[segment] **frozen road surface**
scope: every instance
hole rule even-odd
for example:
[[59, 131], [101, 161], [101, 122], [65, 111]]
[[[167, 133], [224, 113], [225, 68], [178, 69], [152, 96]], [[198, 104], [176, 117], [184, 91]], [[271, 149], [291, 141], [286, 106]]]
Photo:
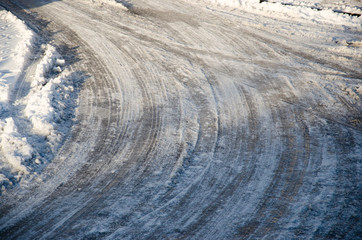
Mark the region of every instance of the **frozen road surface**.
[[[362, 111], [362, 33], [361, 18], [322, 9], [312, 9], [303, 5], [291, 6], [254, 1], [238, 6], [214, 5], [207, 1], [175, 0], [138, 0], [122, 1], [100, 0], [12, 0], [1, 0], [0, 5], [24, 21], [38, 38], [11, 95], [7, 112], [0, 116], [12, 114], [17, 130], [33, 132], [32, 140], [21, 137], [38, 150], [38, 160], [30, 152], [25, 164], [33, 161], [42, 167], [34, 168], [19, 166], [25, 175], [4, 189], [0, 197], [0, 239], [209, 239], [362, 239], [361, 209]], [[75, 90], [71, 95], [59, 90], [57, 104], [78, 104], [73, 110], [69, 109], [47, 129], [37, 126], [32, 114], [29, 121], [16, 119], [15, 109], [21, 114], [32, 108], [26, 104], [33, 101], [30, 79], [36, 72], [42, 54], [58, 65], [49, 74], [56, 80], [40, 83], [39, 88], [60, 82], [61, 71], [66, 71], [74, 85], [63, 88]], [[52, 131], [62, 132], [62, 140], [53, 139]], [[61, 146], [39, 150], [53, 141]], [[48, 44], [55, 46], [56, 50], [43, 49]], [[12, 108], [11, 103], [20, 103]]]

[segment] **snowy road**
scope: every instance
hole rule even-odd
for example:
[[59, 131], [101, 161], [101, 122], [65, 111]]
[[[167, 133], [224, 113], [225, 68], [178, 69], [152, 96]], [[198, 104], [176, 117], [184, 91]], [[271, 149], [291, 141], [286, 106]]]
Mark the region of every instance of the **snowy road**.
[[[356, 239], [360, 237], [362, 129], [361, 118], [361, 27], [357, 25], [336, 24], [286, 18], [265, 16], [240, 10], [222, 10], [175, 0], [136, 0], [112, 5], [101, 1], [65, 0], [48, 2], [23, 0], [5, 1], [0, 3], [24, 20], [41, 35], [51, 39], [72, 70], [85, 78], [80, 92], [75, 124], [68, 138], [55, 157], [42, 173], [43, 181], [12, 189], [0, 198], [0, 235], [2, 239]], [[31, 64], [26, 71], [32, 71]]]

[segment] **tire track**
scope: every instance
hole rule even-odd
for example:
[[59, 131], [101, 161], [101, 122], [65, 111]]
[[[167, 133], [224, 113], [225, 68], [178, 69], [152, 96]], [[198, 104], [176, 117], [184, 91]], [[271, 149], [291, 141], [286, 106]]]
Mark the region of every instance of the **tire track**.
[[[306, 99], [308, 90], [302, 82], [307, 80], [307, 73], [324, 74], [331, 69], [339, 72], [336, 77], [358, 77], [361, 72], [322, 57], [331, 51], [323, 50], [321, 57], [307, 51], [312, 47], [301, 44], [296, 50], [284, 43], [286, 37], [279, 34], [274, 35], [274, 28], [253, 30], [247, 24], [251, 14], [235, 17], [167, 0], [150, 2], [141, 0], [133, 0], [134, 10], [126, 12], [106, 5], [98, 5], [83, 1], [64, 0], [27, 10], [50, 22], [47, 28], [55, 33], [56, 42], [78, 47], [79, 61], [70, 67], [91, 75], [84, 85], [79, 99], [80, 105], [72, 135], [46, 170], [44, 185], [38, 184], [30, 190], [40, 194], [33, 202], [31, 192], [17, 197], [18, 203], [0, 206], [1, 217], [0, 235], [8, 239], [227, 239], [259, 239], [352, 238], [357, 235], [358, 216], [352, 212], [357, 209], [359, 176], [350, 177], [359, 169], [360, 130], [340, 123], [337, 116], [326, 120], [321, 108], [309, 110], [320, 98]], [[316, 85], [311, 91], [324, 91]], [[265, 18], [270, 25], [279, 23]], [[328, 207], [336, 210], [328, 214]], [[24, 4], [36, 3], [18, 0]], [[335, 172], [335, 177], [328, 179]]]

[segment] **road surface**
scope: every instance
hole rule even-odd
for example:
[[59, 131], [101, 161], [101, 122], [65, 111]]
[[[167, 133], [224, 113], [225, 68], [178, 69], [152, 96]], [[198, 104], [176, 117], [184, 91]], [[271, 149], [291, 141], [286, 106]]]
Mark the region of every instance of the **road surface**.
[[14, 189], [0, 197], [0, 239], [361, 239], [361, 168], [362, 144], [361, 106], [357, 92], [351, 98], [343, 84], [357, 90], [362, 78], [361, 54], [352, 55], [360, 50], [359, 46], [338, 52], [340, 46], [332, 41], [333, 34], [343, 33], [346, 37], [355, 38], [361, 35], [357, 30], [340, 25], [330, 25], [258, 15], [240, 11], [230, 11], [205, 7], [181, 1], [165, 0], [136, 0], [113, 5], [96, 1], [63, 1], [5, 0], [1, 4], [22, 19], [46, 41], [52, 41], [67, 62], [69, 68], [84, 79], [79, 94], [74, 126], [64, 144], [42, 173], [43, 181]]

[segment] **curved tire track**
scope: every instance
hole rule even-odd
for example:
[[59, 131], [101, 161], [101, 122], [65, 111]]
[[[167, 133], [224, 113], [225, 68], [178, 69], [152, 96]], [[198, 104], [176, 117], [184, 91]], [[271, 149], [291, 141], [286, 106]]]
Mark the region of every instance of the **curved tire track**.
[[[249, 14], [234, 16], [171, 1], [152, 2], [134, 1], [131, 11], [124, 11], [120, 8], [68, 0], [54, 2], [32, 9], [36, 1], [19, 1], [19, 5], [30, 7], [25, 13], [8, 2], [8, 7], [26, 19], [28, 14], [37, 14], [39, 27], [44, 28], [42, 21], [50, 21], [46, 27], [58, 45], [66, 43], [70, 48], [77, 47], [79, 61], [68, 66], [89, 76], [81, 90], [75, 126], [68, 139], [53, 161], [43, 173], [44, 183], [11, 192], [1, 199], [0, 235], [7, 239], [205, 239], [292, 239], [355, 238], [358, 234], [359, 217], [355, 214], [360, 200], [359, 177], [361, 146], [361, 127], [343, 124], [344, 118], [354, 118], [361, 111], [357, 107], [348, 115], [343, 116], [343, 103], [337, 93], [325, 91], [322, 85], [306, 86], [308, 76], [313, 75], [318, 83], [323, 83], [325, 73], [335, 69], [337, 81], [349, 77], [357, 79], [361, 77], [361, 71], [353, 69], [354, 59], [347, 67], [324, 57], [330, 53], [328, 49], [321, 49], [323, 54], [307, 53], [313, 47], [296, 43], [297, 50], [283, 43], [288, 37], [273, 32], [274, 28], [254, 29], [246, 24], [251, 17], [278, 26], [278, 22]], [[317, 105], [326, 96], [332, 96], [336, 106], [332, 103], [324, 108]], [[340, 115], [326, 117], [325, 109], [340, 111]], [[309, 93], [321, 92], [320, 97]]]

